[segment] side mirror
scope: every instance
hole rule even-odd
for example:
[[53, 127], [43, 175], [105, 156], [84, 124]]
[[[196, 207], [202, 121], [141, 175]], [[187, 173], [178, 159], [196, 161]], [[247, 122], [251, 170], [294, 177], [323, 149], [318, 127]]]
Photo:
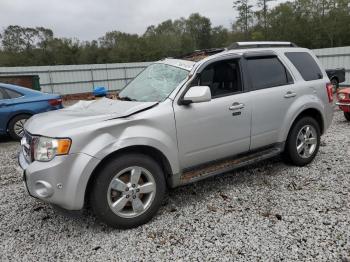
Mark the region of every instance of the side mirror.
[[183, 98], [182, 103], [182, 104], [187, 105], [193, 103], [198, 103], [211, 101], [211, 92], [209, 87], [207, 86], [193, 86], [188, 90]]

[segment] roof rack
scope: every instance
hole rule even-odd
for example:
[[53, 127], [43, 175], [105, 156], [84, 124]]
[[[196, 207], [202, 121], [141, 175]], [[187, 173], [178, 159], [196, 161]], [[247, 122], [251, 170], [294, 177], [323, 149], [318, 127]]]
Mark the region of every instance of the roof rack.
[[177, 59], [181, 59], [186, 60], [197, 62], [207, 57], [227, 50], [242, 49], [258, 48], [277, 47], [297, 47], [297, 45], [291, 42], [275, 41], [249, 41], [245, 42], [235, 42], [232, 44], [227, 48], [215, 48], [199, 50], [176, 57]]
[[228, 47], [228, 50], [239, 49], [259, 48], [274, 47], [297, 47], [297, 45], [291, 42], [273, 41], [255, 41], [257, 42], [250, 41], [252, 42], [249, 41], [245, 42], [236, 42], [232, 44]]

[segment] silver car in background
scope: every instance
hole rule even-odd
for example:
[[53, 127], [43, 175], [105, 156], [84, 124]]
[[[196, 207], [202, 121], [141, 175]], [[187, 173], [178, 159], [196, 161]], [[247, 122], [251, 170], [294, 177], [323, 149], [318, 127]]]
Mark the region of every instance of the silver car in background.
[[68, 210], [81, 210], [87, 203], [98, 218], [107, 224], [119, 228], [136, 227], [150, 220], [156, 213], [161, 205], [167, 187], [175, 187], [190, 183], [281, 154], [292, 164], [303, 166], [311, 162], [317, 154], [320, 144], [320, 137], [331, 124], [333, 115], [332, 100], [332, 85], [317, 59], [308, 49], [292, 47], [260, 48], [227, 50], [196, 62], [173, 59], [166, 59], [152, 64], [141, 73], [119, 93], [119, 100], [103, 99], [79, 103], [56, 112], [49, 112], [32, 117], [25, 125], [25, 132], [18, 161], [24, 171], [23, 178], [30, 195], [41, 200]]

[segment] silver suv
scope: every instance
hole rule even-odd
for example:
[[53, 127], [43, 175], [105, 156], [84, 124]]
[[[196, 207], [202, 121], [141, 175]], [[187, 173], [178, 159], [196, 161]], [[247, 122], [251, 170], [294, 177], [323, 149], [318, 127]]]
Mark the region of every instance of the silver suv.
[[167, 189], [190, 183], [281, 154], [291, 163], [298, 166], [304, 166], [311, 162], [318, 152], [321, 136], [330, 125], [333, 117], [332, 100], [332, 87], [326, 74], [315, 57], [308, 49], [293, 47], [263, 48], [226, 50], [196, 62], [174, 59], [166, 59], [150, 65], [121, 91], [118, 101], [104, 98], [94, 101], [85, 101], [58, 111], [44, 113], [33, 117], [25, 124], [25, 135], [21, 142], [19, 162], [24, 172], [23, 176], [27, 190], [31, 196], [68, 210], [79, 210], [88, 204], [99, 219], [111, 226], [119, 228], [130, 228], [146, 223], [155, 215], [161, 204]]

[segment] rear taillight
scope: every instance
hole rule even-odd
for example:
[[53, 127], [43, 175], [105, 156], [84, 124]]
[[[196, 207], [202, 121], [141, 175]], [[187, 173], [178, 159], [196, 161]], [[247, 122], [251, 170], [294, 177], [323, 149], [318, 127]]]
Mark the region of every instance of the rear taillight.
[[331, 83], [327, 83], [326, 86], [327, 93], [328, 97], [329, 103], [332, 103], [333, 101], [333, 85]]
[[51, 106], [58, 106], [62, 104], [62, 99], [52, 99], [48, 101]]

